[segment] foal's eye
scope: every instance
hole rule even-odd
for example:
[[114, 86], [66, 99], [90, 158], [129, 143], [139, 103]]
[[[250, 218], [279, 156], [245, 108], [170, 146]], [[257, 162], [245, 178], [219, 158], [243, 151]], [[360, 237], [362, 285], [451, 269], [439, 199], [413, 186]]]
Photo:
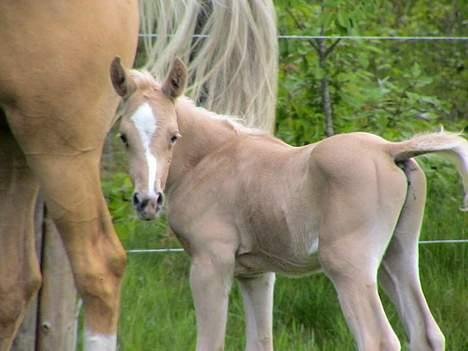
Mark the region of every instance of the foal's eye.
[[180, 133], [175, 133], [177, 134], [172, 135], [170, 139], [170, 142], [172, 145], [176, 143], [177, 140], [181, 137]]
[[125, 134], [119, 134], [119, 136], [123, 144], [128, 147], [128, 140]]

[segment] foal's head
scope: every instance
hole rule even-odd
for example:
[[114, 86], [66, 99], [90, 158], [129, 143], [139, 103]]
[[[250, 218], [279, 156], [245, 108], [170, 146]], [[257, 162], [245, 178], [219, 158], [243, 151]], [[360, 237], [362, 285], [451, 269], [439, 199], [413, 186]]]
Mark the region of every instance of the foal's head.
[[173, 147], [180, 136], [175, 108], [175, 99], [182, 94], [185, 86], [187, 73], [184, 65], [179, 59], [175, 59], [167, 79], [161, 84], [157, 83], [149, 73], [144, 73], [132, 70], [128, 71], [121, 66], [119, 58], [114, 58], [111, 67], [111, 78], [114, 89], [122, 97], [123, 101], [121, 112], [120, 135], [128, 153], [130, 173], [135, 189], [133, 196], [133, 204], [140, 218], [146, 220], [154, 219], [162, 207], [164, 198], [163, 193], [173, 152]]

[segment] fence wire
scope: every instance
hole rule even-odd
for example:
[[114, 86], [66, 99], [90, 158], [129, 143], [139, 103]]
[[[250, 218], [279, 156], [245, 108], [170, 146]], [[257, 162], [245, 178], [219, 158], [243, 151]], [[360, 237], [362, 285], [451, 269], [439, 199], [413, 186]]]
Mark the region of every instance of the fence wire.
[[[181, 248], [159, 248], [157, 249], [131, 249], [127, 250], [127, 253], [177, 253], [185, 251]], [[462, 239], [458, 240], [435, 240], [419, 241], [420, 246], [421, 245], [432, 244], [453, 244], [468, 243], [468, 239]]]
[[[278, 40], [314, 40], [318, 39], [325, 40], [370, 40], [395, 41], [468, 41], [468, 37], [456, 37], [434, 36], [332, 36], [310, 35], [278, 35]], [[139, 37], [144, 38], [157, 38], [161, 35], [157, 34], [139, 34]], [[198, 39], [208, 38], [208, 35], [196, 34], [191, 38]]]

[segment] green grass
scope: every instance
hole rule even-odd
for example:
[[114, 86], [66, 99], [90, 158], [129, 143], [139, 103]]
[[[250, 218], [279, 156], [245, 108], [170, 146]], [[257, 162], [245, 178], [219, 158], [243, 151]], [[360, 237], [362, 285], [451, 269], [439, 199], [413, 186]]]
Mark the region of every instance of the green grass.
[[[122, 292], [119, 337], [120, 349], [126, 351], [165, 350], [194, 350], [196, 336], [194, 312], [188, 279], [190, 260], [184, 253], [162, 254], [130, 254]], [[276, 350], [295, 351], [311, 350], [332, 351], [355, 350], [354, 342], [342, 316], [333, 287], [323, 274], [297, 279], [278, 277], [275, 292], [274, 319], [274, 342]], [[447, 351], [468, 351], [468, 244], [437, 244], [420, 246], [421, 278], [426, 297], [433, 313], [447, 339]], [[431, 161], [426, 170], [430, 177], [428, 184], [429, 196], [421, 240], [465, 238], [466, 215], [457, 210], [461, 196], [458, 182], [445, 163]], [[134, 220], [125, 201], [121, 201], [131, 189], [126, 179], [115, 175], [112, 182], [107, 184], [107, 193], [119, 233], [127, 249], [136, 248], [174, 247], [179, 245], [165, 228], [164, 222], [145, 223]], [[231, 294], [226, 341], [226, 350], [231, 351], [244, 349], [244, 317], [238, 288], [235, 284]], [[385, 308], [392, 324], [399, 335], [405, 351], [403, 330], [392, 305], [383, 297]]]

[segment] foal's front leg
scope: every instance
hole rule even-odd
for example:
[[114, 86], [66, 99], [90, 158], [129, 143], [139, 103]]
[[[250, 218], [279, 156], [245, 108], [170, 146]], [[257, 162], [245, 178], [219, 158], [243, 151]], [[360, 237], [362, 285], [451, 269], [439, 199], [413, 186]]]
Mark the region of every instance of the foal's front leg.
[[273, 296], [275, 277], [275, 273], [269, 272], [257, 276], [252, 278], [239, 278], [240, 285], [242, 293], [246, 318], [246, 351], [273, 351], [272, 321], [273, 301]]
[[224, 338], [227, 319], [228, 297], [230, 291], [234, 269], [234, 251], [230, 247], [226, 247], [213, 245], [213, 247], [204, 249], [203, 251], [193, 256], [190, 277], [192, 291], [196, 313], [197, 327], [197, 351], [222, 351], [224, 348]]

